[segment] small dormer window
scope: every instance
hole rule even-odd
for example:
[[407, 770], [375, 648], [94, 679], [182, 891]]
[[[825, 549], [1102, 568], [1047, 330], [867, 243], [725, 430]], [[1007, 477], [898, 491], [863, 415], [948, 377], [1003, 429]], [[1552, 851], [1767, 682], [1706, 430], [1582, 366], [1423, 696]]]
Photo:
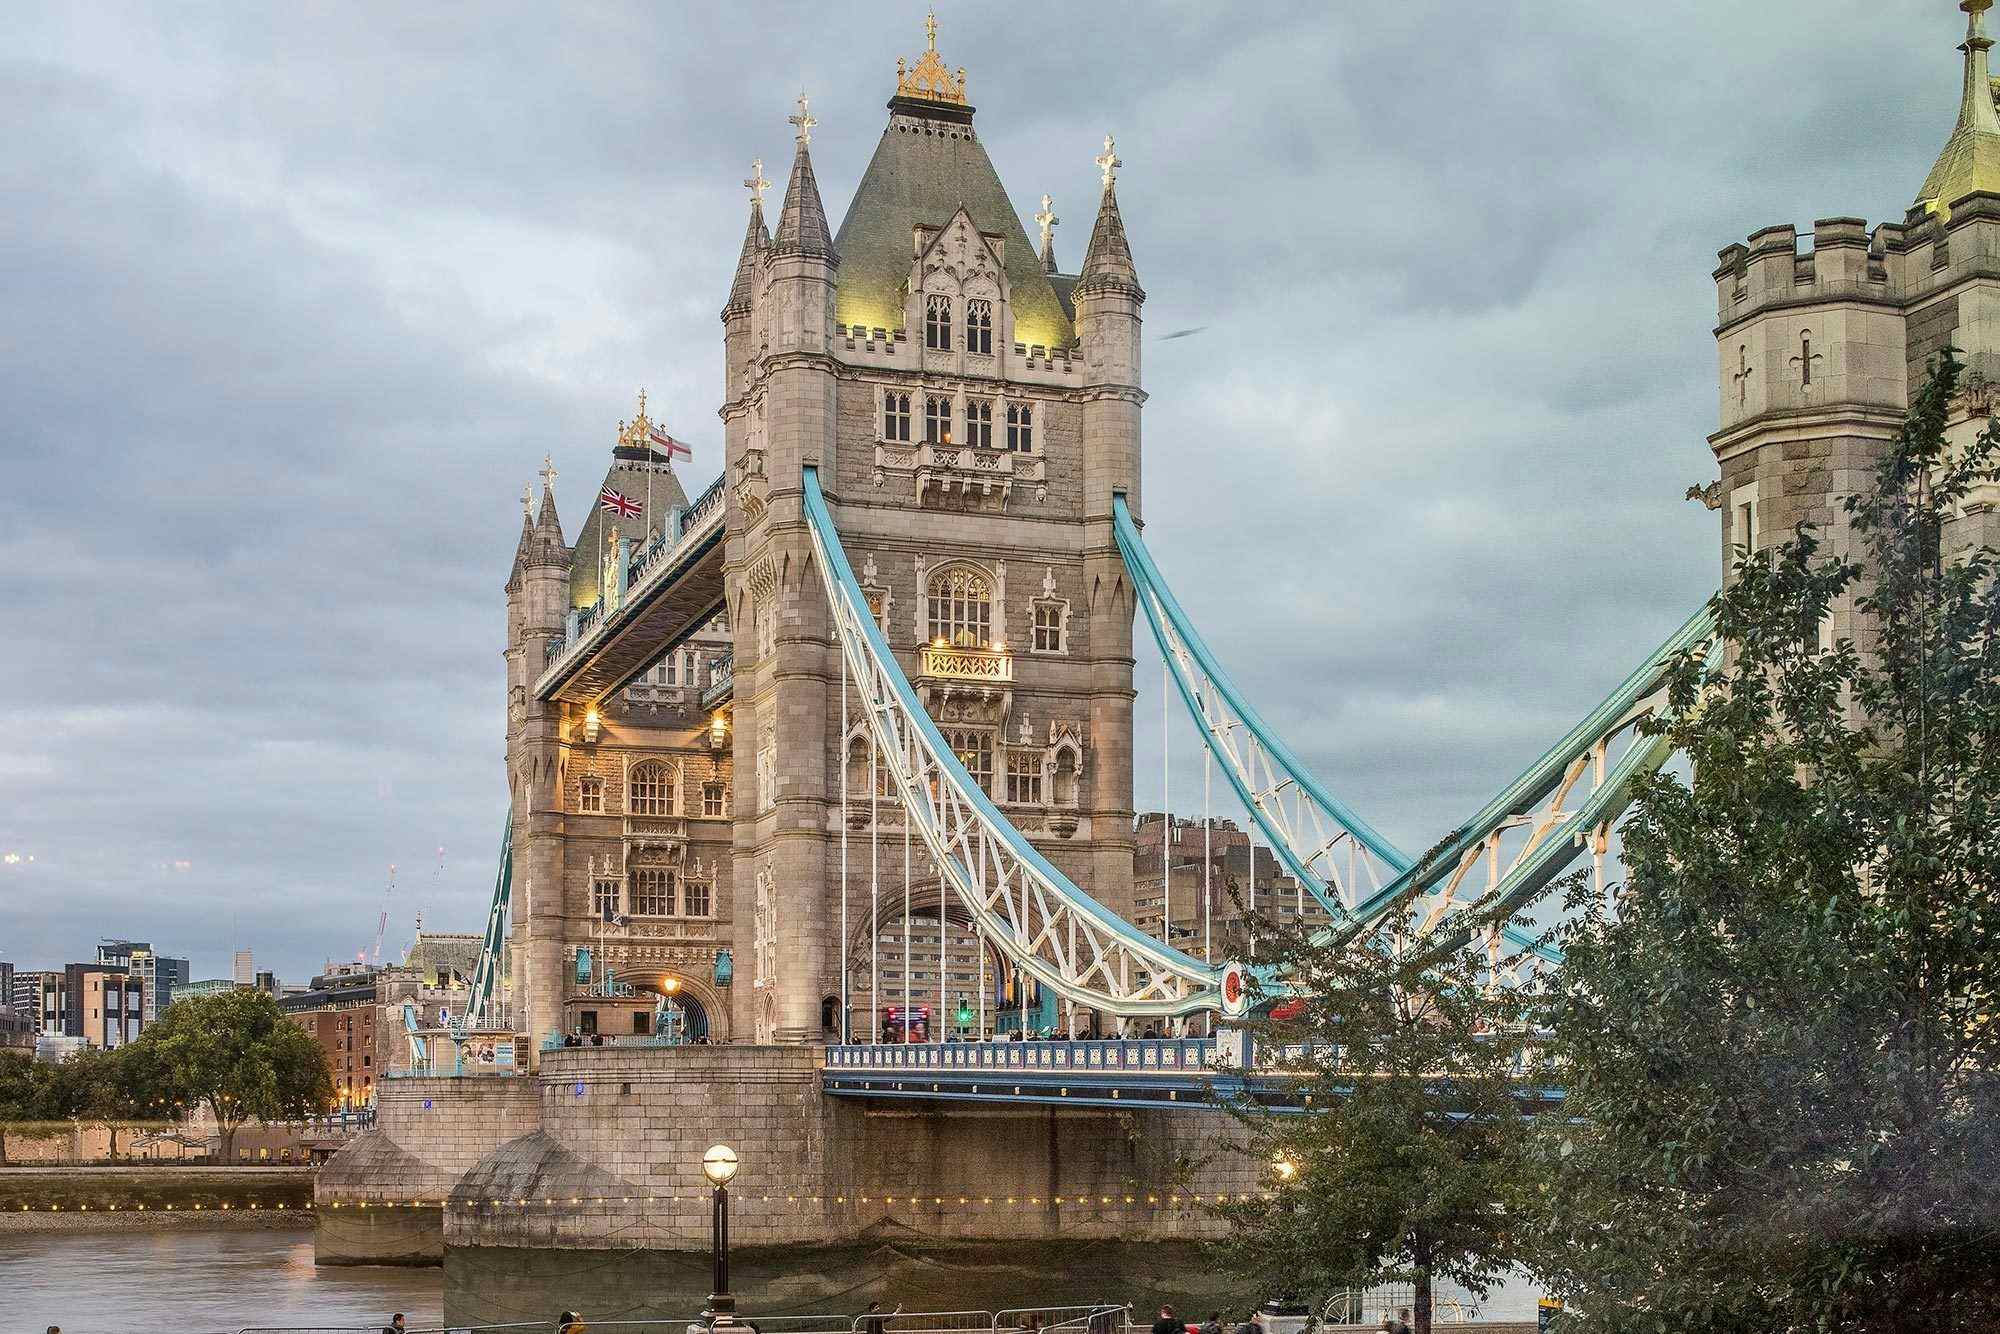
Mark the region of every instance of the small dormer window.
[[931, 295], [927, 298], [925, 322], [926, 347], [935, 350], [949, 350], [952, 345], [952, 322], [951, 297], [944, 295]]
[[977, 448], [990, 448], [992, 443], [993, 406], [992, 400], [968, 399], [966, 405], [966, 425], [965, 442]]
[[950, 444], [952, 437], [952, 400], [949, 396], [931, 395], [926, 397], [925, 441], [932, 444]]
[[886, 391], [883, 397], [883, 439], [887, 441], [906, 442], [911, 439], [912, 415], [910, 394], [906, 392]]
[[992, 318], [992, 306], [989, 300], [970, 300], [967, 304], [965, 339], [965, 349], [968, 353], [991, 354]]

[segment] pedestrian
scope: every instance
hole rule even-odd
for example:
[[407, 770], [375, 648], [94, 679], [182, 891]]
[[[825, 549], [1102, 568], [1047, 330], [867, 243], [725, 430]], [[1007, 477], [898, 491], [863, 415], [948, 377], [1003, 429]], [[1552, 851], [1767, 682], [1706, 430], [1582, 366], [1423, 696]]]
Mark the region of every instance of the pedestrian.
[[1158, 1031], [1150, 1022], [1141, 1035], [1143, 1040], [1157, 1040], [1160, 1036]]
[[1396, 1334], [1413, 1334], [1413, 1328], [1410, 1322], [1410, 1312], [1408, 1308], [1398, 1309], [1395, 1330]]
[[1152, 1326], [1151, 1334], [1184, 1334], [1184, 1331], [1171, 1305], [1161, 1305], [1159, 1312], [1159, 1317]]
[[557, 1327], [557, 1334], [583, 1334], [587, 1327], [579, 1315], [571, 1311], [565, 1311], [560, 1315]]
[[1234, 1334], [1261, 1334], [1261, 1327], [1257, 1324], [1254, 1311], [1244, 1317], [1244, 1318], [1235, 1328]]
[[405, 1313], [398, 1312], [393, 1314], [389, 1323], [384, 1327], [383, 1334], [403, 1334], [407, 1327]]
[[1207, 1321], [1201, 1325], [1199, 1334], [1223, 1334], [1223, 1330], [1220, 1311], [1213, 1311]]

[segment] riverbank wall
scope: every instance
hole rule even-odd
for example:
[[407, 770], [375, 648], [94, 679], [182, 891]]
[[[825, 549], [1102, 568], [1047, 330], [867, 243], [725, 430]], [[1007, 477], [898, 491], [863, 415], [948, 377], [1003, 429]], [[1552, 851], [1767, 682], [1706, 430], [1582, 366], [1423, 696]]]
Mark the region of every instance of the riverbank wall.
[[744, 1247], [923, 1241], [1193, 1241], [1217, 1235], [1213, 1204], [1259, 1187], [1237, 1123], [1220, 1110], [1119, 1110], [914, 1101], [881, 1103], [827, 1096], [820, 1090], [819, 1055], [812, 1047], [731, 1045], [681, 1048], [579, 1048], [547, 1053], [537, 1076], [384, 1081], [376, 1129], [331, 1159], [315, 1182], [318, 1254], [321, 1263], [436, 1263], [448, 1249], [705, 1251], [711, 1196], [699, 1166], [704, 1149], [718, 1141], [735, 1147], [742, 1167], [730, 1188], [732, 1240]]
[[159, 1229], [204, 1226], [300, 1228], [311, 1225], [312, 1171], [302, 1167], [244, 1168], [164, 1166], [136, 1167], [8, 1168], [0, 1171], [0, 1233]]

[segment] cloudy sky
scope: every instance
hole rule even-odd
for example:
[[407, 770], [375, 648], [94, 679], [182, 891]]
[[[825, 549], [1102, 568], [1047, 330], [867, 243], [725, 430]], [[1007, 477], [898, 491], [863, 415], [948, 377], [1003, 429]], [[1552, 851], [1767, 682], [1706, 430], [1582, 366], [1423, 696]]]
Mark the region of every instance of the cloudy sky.
[[[523, 484], [552, 452], [568, 531], [639, 386], [695, 449], [691, 492], [719, 469], [720, 308], [742, 231], [749, 160], [782, 182], [794, 94], [813, 94], [816, 172], [836, 222], [883, 126], [896, 58], [922, 50], [921, 5], [444, 4], [12, 7], [0, 74], [0, 405], [0, 853], [0, 956], [26, 968], [87, 956], [100, 935], [146, 937], [216, 976], [243, 945], [290, 980], [369, 944], [395, 862], [388, 954], [426, 923], [477, 929], [503, 818], [503, 597]], [[1022, 213], [1055, 196], [1060, 258], [1074, 268], [1089, 228], [1101, 135], [1118, 135], [1121, 199], [1147, 300], [1146, 515], [1155, 556], [1240, 682], [1332, 786], [1406, 845], [1419, 849], [1537, 754], [1706, 596], [1720, 566], [1713, 518], [1681, 494], [1712, 475], [1714, 252], [1763, 225], [1836, 214], [1900, 219], [1954, 118], [1962, 19], [1949, 0], [1405, 3], [1020, 9], [942, 4], [940, 51], [968, 69], [983, 139]], [[1158, 804], [1158, 661], [1141, 663], [1139, 806]], [[1198, 801], [1198, 769], [1184, 765], [1176, 800]]]

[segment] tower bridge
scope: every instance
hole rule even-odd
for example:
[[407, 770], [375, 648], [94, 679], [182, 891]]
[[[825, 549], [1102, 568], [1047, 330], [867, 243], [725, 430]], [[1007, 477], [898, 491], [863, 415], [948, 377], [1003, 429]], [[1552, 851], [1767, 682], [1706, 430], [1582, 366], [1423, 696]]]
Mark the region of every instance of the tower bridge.
[[[1283, 1101], [1282, 1077], [1221, 1056], [1247, 951], [1216, 947], [1209, 851], [1172, 862], [1175, 842], [1215, 831], [1160, 817], [1157, 866], [1138, 864], [1133, 772], [1134, 628], [1143, 622], [1200, 746], [1184, 756], [1241, 809], [1245, 835], [1273, 859], [1303, 917], [1333, 939], [1462, 940], [1471, 909], [1520, 908], [1577, 865], [1602, 895], [1619, 883], [1617, 829], [1635, 780], [1673, 759], [1645, 724], [1666, 708], [1665, 673], [1682, 654], [1714, 654], [1712, 614], [1697, 609], [1558, 739], [1419, 864], [1313, 773], [1244, 695], [1169, 584], [1173, 536], [1142, 526], [1142, 283], [1117, 196], [1118, 149], [1104, 139], [1091, 234], [1073, 271], [1060, 261], [1046, 195], [1031, 240], [981, 144], [962, 74], [947, 65], [930, 46], [901, 70], [879, 143], [837, 229], [824, 210], [810, 150], [816, 119], [801, 96], [777, 227], [766, 225], [762, 162], [753, 166], [744, 239], [722, 308], [722, 474], [690, 503], [673, 461], [682, 448], [640, 403], [572, 540], [564, 536], [551, 466], [528, 502], [507, 590], [508, 826], [474, 998], [448, 1031], [412, 1036], [424, 1068], [386, 1085], [380, 1130], [321, 1177], [323, 1202], [435, 1197], [460, 1244], [584, 1244], [616, 1234], [667, 1246], [699, 1235], [699, 1196], [673, 1146], [706, 1138], [760, 1139], [773, 1175], [744, 1232], [780, 1243], [896, 1222], [954, 1228], [945, 1195], [985, 1176], [1027, 1199], [1102, 1199], [1086, 1216], [1040, 1213], [1029, 1228], [1173, 1236], [1208, 1226], [1194, 1213], [1119, 1213], [1125, 1184], [1161, 1163], [1120, 1157], [1122, 1115], [1144, 1116], [1156, 1156], [1233, 1133], [1216, 1088]], [[1719, 253], [1717, 482], [1691, 491], [1717, 512], [1724, 553], [1758, 551], [1810, 520], [1836, 556], [1854, 553], [1840, 508], [1896, 429], [1927, 359], [1952, 341], [1972, 367], [1951, 431], [1976, 432], [2000, 380], [2000, 136], [1980, 0], [1968, 0], [1962, 104], [1946, 150], [1902, 223], [1822, 219], [1803, 253], [1791, 226], [1765, 229]], [[501, 1209], [506, 1199], [634, 1200], [688, 1193], [689, 1207], [536, 1222]], [[1531, 930], [1484, 936], [1494, 982], [1525, 986], [1558, 956]], [[1994, 543], [1996, 494], [1977, 494], [1945, 541]], [[476, 1037], [527, 1078], [477, 1079]], [[1240, 1166], [1213, 1166], [1208, 1194], [1247, 1188]], [[954, 1179], [919, 1183], [891, 1140]], [[981, 1043], [1004, 1030], [1042, 1030], [1045, 1042]], [[1173, 909], [1177, 890], [1203, 905], [1191, 928]], [[1840, 606], [1828, 632], [1852, 634], [1854, 608]]]

